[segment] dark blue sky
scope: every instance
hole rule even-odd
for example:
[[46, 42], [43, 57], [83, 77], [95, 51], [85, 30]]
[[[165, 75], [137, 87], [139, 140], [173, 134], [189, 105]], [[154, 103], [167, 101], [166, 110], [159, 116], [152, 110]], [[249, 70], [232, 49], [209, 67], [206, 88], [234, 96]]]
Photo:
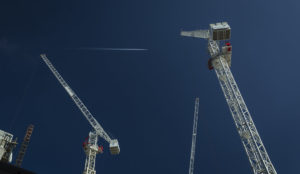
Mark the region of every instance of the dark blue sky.
[[[23, 163], [23, 167], [42, 174], [63, 173], [81, 173], [84, 167], [85, 155], [81, 146], [91, 128], [75, 105], [39, 57], [39, 53], [46, 53], [54, 65], [107, 131], [113, 136], [119, 139], [122, 153], [118, 156], [110, 156], [107, 144], [103, 142], [105, 153], [97, 156], [96, 167], [97, 173], [141, 173], [145, 174], [160, 173], [188, 173], [191, 140], [194, 100], [197, 95], [200, 99], [200, 105], [195, 167], [195, 173], [207, 173], [212, 174], [229, 173], [233, 174], [252, 173], [248, 160], [241, 143], [222, 92], [214, 72], [207, 69], [208, 57], [205, 40], [179, 37], [180, 30], [205, 29], [213, 22], [228, 21], [232, 29], [232, 37], [231, 41], [233, 46], [232, 71], [271, 159], [278, 173], [300, 173], [299, 158], [300, 153], [299, 126], [300, 81], [299, 72], [300, 61], [298, 51], [300, 4], [296, 1], [288, 0], [284, 1], [217, 0], [201, 1], [197, 0], [173, 1], [114, 0], [60, 1], [11, 1], [1, 2], [0, 19], [0, 76], [1, 80], [0, 93], [1, 116], [0, 129], [10, 132], [19, 138], [21, 144], [27, 126], [32, 123], [36, 126]], [[101, 47], [148, 48], [145, 52], [91, 51], [75, 50], [81, 47]]]

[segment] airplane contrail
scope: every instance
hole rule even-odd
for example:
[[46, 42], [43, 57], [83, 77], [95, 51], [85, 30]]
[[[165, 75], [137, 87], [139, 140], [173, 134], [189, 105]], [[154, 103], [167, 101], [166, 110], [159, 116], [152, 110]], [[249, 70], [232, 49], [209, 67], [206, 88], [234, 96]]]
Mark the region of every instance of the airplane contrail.
[[146, 51], [149, 49], [137, 48], [103, 48], [87, 47], [88, 48], [83, 47], [78, 49], [83, 50], [92, 50], [107, 51]]

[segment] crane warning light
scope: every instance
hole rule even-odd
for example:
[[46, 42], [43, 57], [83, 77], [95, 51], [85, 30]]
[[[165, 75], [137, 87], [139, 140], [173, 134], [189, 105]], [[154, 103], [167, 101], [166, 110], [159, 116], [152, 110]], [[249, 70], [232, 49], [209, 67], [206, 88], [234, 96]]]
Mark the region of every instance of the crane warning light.
[[103, 146], [99, 146], [98, 149], [99, 152], [102, 153], [103, 153]]
[[86, 137], [84, 141], [82, 146], [84, 147], [88, 145], [90, 143], [88, 141], [89, 137], [90, 136]]
[[212, 61], [211, 57], [208, 61], [208, 69], [211, 70], [213, 69]]

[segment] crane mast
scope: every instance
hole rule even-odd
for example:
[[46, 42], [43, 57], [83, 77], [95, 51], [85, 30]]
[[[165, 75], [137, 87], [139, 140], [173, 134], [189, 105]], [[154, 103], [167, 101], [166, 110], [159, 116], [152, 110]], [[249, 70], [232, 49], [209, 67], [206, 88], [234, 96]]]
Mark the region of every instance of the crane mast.
[[96, 132], [90, 132], [89, 135], [88, 139], [83, 143], [83, 147], [86, 154], [85, 166], [83, 174], [96, 174], [95, 165], [96, 159], [96, 155], [99, 153], [103, 153], [103, 147], [99, 147], [97, 144], [98, 139]]
[[[225, 45], [220, 49], [219, 47], [223, 40], [229, 40], [231, 32], [229, 25], [225, 22], [222, 23], [210, 24], [210, 30], [185, 31], [180, 34], [183, 36], [187, 36], [201, 38], [208, 40], [208, 50], [211, 57], [208, 63], [209, 69], [214, 69], [228, 105], [245, 150], [253, 170], [254, 174], [277, 174], [277, 173], [272, 163], [256, 128], [243, 98], [235, 81], [230, 69], [231, 61], [231, 52], [232, 48], [229, 42], [225, 42]], [[210, 33], [206, 35], [204, 33]]]
[[191, 152], [190, 161], [189, 170], [189, 174], [193, 174], [194, 168], [195, 151], [196, 142], [197, 130], [198, 115], [199, 105], [199, 100], [198, 96], [195, 100], [194, 118], [193, 122], [193, 126], [192, 141]]

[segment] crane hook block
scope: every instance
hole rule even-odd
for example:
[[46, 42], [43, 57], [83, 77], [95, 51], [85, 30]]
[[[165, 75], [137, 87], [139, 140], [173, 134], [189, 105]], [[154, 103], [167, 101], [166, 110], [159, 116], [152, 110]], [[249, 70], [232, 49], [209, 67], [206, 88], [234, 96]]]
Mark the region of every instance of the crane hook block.
[[117, 139], [113, 139], [115, 140], [111, 140], [109, 147], [110, 147], [110, 152], [112, 155], [116, 155], [120, 153], [120, 149], [119, 144]]

